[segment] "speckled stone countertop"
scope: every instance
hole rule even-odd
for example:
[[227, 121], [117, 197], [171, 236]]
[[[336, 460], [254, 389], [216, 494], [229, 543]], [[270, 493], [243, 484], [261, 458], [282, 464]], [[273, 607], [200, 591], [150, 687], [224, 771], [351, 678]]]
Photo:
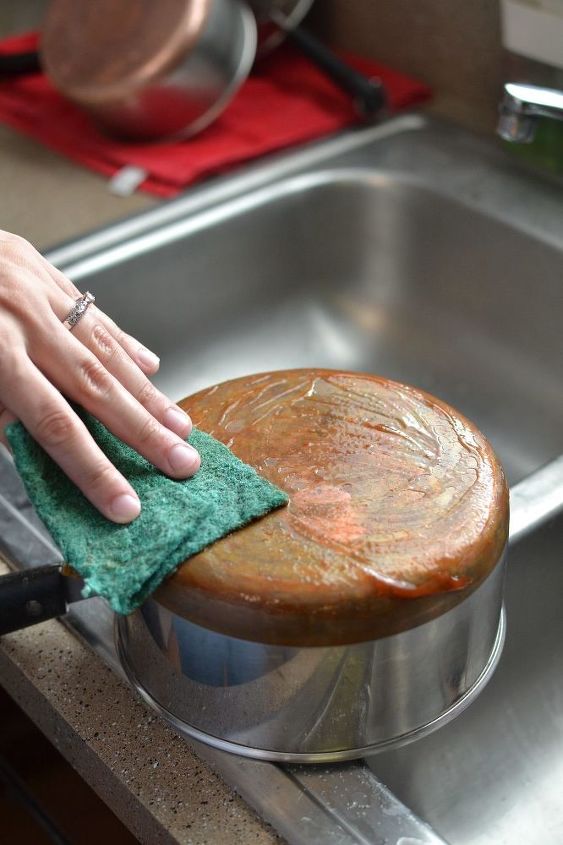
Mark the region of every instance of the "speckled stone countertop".
[[[201, 845], [230, 842], [250, 842], [263, 845], [283, 842], [190, 748], [188, 744], [155, 716], [113, 672], [75, 636], [57, 621], [50, 621], [0, 639], [0, 683], [81, 775], [142, 843], [181, 843]], [[0, 575], [9, 568], [0, 561]]]
[[[53, 621], [2, 638], [0, 642], [0, 683], [135, 835], [144, 843], [192, 843], [202, 845], [230, 842], [250, 842], [262, 845], [283, 841], [182, 740], [136, 698], [135, 694], [88, 648], [59, 622]], [[109, 193], [105, 180], [81, 168], [0, 125], [0, 191], [4, 200], [0, 228], [19, 233], [42, 249], [155, 204], [155, 200], [141, 194], [122, 199]], [[0, 562], [0, 572], [6, 571], [5, 564]]]

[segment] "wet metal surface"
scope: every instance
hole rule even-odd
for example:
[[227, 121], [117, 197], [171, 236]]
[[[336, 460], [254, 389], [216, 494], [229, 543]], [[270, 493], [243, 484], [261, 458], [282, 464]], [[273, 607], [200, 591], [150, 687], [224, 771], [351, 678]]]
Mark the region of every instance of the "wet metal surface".
[[[415, 385], [448, 401], [475, 422], [491, 440], [513, 484], [563, 453], [563, 358], [561, 351], [563, 213], [560, 186], [518, 169], [498, 149], [459, 130], [413, 116], [284, 156], [51, 252], [50, 256], [83, 288], [93, 290], [101, 307], [160, 354], [164, 362], [158, 384], [176, 399], [221, 380], [253, 372], [289, 367], [318, 366], [369, 371]], [[541, 844], [563, 840], [562, 768], [563, 724], [562, 621], [561, 518], [525, 539], [509, 558], [507, 586], [508, 633], [506, 650], [493, 681], [467, 713], [434, 736], [372, 760], [372, 768], [408, 806], [451, 842], [476, 845]], [[379, 798], [390, 795], [362, 764], [302, 772], [201, 750], [293, 842], [411, 843], [439, 841], [397, 801], [386, 814]], [[102, 618], [73, 618], [110, 661], [111, 648]], [[310, 824], [286, 809], [306, 805], [317, 813]], [[366, 799], [359, 784], [366, 778], [370, 786]]]

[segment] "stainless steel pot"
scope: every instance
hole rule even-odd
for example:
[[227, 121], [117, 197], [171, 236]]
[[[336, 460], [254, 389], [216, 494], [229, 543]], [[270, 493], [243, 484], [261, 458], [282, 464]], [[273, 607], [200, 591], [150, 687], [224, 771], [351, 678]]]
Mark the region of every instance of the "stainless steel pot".
[[179, 730], [225, 750], [260, 759], [312, 762], [352, 759], [413, 740], [439, 727], [465, 708], [488, 680], [500, 655], [504, 637], [502, 598], [509, 501], [503, 471], [483, 435], [456, 411], [430, 395], [380, 377], [315, 369], [279, 371], [244, 377], [205, 389], [183, 401], [194, 420], [289, 493], [290, 504], [244, 530], [226, 537], [181, 566], [136, 613], [116, 621], [116, 645], [129, 679], [145, 699]]
[[465, 709], [489, 680], [501, 655], [505, 633], [505, 618], [502, 600], [505, 559], [504, 553], [487, 579], [460, 605], [421, 626], [379, 640], [342, 647], [292, 648], [254, 643], [216, 633], [189, 622], [152, 599], [131, 616], [116, 618], [116, 647], [130, 681], [147, 703], [180, 732], [227, 751], [262, 760], [310, 763], [350, 760], [413, 741], [441, 727]]
[[256, 45], [256, 26], [254, 17], [246, 5], [238, 0], [165, 0], [156, 4], [151, 0], [101, 0], [95, 3], [72, 0], [53, 0], [44, 23], [41, 42], [41, 64], [53, 83], [61, 93], [89, 112], [108, 131], [129, 138], [151, 140], [166, 137], [188, 137], [200, 131], [214, 120], [230, 101], [247, 76], [255, 57]]
[[[259, 759], [299, 762], [318, 762], [351, 759], [410, 742], [447, 723], [471, 702], [493, 673], [504, 643], [503, 581], [508, 522], [508, 493], [502, 469], [483, 435], [454, 409], [422, 391], [376, 376], [319, 369], [277, 371], [238, 378], [200, 391], [182, 402], [195, 421], [290, 494], [289, 505], [216, 542], [182, 564], [133, 615], [116, 620], [116, 646], [125, 671], [141, 695], [178, 730], [220, 748]], [[0, 586], [0, 633], [63, 612], [73, 580], [49, 569], [5, 578]]]

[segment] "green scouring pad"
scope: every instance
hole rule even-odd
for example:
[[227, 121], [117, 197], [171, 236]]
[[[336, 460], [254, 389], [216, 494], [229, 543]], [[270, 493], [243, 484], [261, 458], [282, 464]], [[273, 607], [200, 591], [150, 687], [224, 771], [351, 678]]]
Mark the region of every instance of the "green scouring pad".
[[129, 525], [116, 525], [102, 516], [20, 424], [14, 422], [6, 430], [16, 463], [31, 501], [69, 564], [83, 577], [85, 584], [84, 595], [98, 594], [106, 598], [116, 612], [124, 614], [131, 612], [183, 561], [224, 536], [287, 502], [287, 495], [259, 475], [254, 469], [237, 458], [219, 441], [199, 430], [192, 430], [189, 441], [201, 454], [201, 468], [193, 478], [180, 481], [168, 478], [136, 452], [113, 435], [98, 421], [84, 411], [78, 410], [93, 437], [111, 461], [129, 481], [139, 496], [142, 507], [140, 516]]

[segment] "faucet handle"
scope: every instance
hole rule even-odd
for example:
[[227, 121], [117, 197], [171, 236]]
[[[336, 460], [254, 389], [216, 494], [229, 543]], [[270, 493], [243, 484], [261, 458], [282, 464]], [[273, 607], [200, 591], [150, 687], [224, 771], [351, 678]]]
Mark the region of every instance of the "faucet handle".
[[518, 114], [509, 110], [505, 110], [502, 103], [499, 110], [499, 115], [496, 132], [504, 140], [515, 143], [530, 143], [534, 140], [537, 124], [537, 118], [535, 117]]

